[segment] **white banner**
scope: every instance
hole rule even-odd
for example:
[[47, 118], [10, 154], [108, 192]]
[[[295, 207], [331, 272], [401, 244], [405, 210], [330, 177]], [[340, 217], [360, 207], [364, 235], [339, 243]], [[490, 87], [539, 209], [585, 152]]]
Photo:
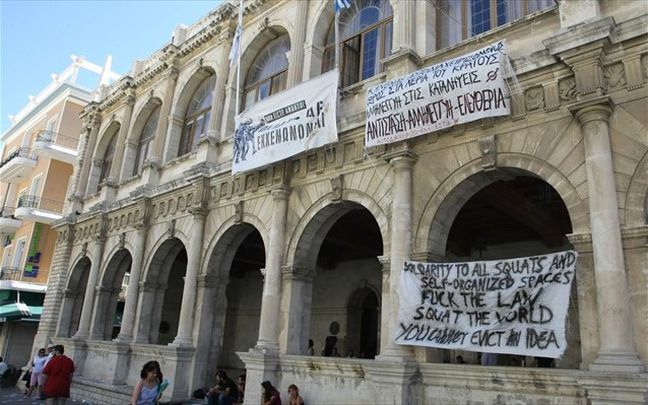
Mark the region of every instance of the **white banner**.
[[573, 250], [559, 253], [515, 259], [458, 263], [423, 263], [406, 261], [400, 278], [399, 313], [393, 340], [399, 344], [495, 353], [519, 354], [553, 358], [560, 357], [566, 348], [565, 323], [569, 303], [571, 284], [574, 278], [577, 255]]
[[397, 79], [370, 88], [367, 93], [365, 146], [369, 147], [393, 142], [479, 119], [510, 114], [509, 92], [506, 81], [502, 73], [501, 62], [505, 56], [505, 42], [501, 41], [466, 55], [422, 69]]
[[236, 117], [236, 126], [233, 149], [232, 173], [250, 170], [293, 156], [304, 151], [322, 146], [337, 141], [336, 112], [338, 81], [339, 74], [337, 70], [333, 70], [306, 82], [301, 83], [288, 90], [261, 100]]

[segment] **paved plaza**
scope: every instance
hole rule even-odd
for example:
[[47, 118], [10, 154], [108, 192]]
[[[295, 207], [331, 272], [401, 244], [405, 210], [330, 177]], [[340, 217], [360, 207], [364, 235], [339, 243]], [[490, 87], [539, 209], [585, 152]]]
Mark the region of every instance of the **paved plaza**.
[[[42, 400], [38, 400], [38, 396], [37, 393], [33, 393], [32, 398], [24, 398], [24, 394], [20, 390], [13, 388], [2, 388], [0, 391], [0, 404], [29, 404], [36, 405], [46, 403]], [[70, 399], [66, 402], [69, 404], [74, 404], [87, 403], [89, 402], [83, 401], [78, 401]]]

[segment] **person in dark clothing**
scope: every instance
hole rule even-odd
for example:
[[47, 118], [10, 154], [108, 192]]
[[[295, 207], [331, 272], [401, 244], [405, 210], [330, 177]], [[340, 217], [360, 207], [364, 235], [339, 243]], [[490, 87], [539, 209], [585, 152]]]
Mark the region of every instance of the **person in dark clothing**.
[[222, 370], [218, 370], [216, 374], [216, 386], [210, 389], [208, 396], [209, 397], [208, 402], [209, 405], [232, 405], [236, 400], [238, 396], [238, 389], [236, 384], [232, 379], [227, 376], [226, 372]]
[[279, 391], [268, 381], [261, 382], [262, 388], [262, 399], [261, 403], [264, 405], [281, 405], [281, 400]]

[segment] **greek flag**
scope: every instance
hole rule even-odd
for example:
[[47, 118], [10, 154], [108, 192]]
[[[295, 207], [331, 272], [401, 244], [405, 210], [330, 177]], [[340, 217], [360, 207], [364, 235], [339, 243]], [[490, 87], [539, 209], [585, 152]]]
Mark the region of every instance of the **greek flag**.
[[231, 49], [229, 54], [230, 66], [232, 66], [238, 63], [238, 57], [239, 57], [242, 29], [242, 24], [239, 23], [236, 30]]
[[350, 8], [351, 6], [351, 2], [354, 0], [334, 0], [335, 8], [335, 12], [338, 13], [343, 9]]

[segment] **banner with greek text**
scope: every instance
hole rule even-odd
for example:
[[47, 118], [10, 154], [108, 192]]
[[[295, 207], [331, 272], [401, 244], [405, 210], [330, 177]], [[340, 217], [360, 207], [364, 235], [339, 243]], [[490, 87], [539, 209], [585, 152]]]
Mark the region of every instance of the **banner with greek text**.
[[560, 357], [566, 348], [565, 325], [572, 282], [574, 278], [577, 255], [573, 250], [560, 253], [504, 260], [455, 263], [426, 263], [405, 261], [401, 272], [399, 296], [399, 313], [393, 340], [399, 344], [494, 353], [503, 353], [556, 358]]
[[333, 70], [306, 82], [301, 83], [285, 91], [261, 100], [235, 118], [236, 126], [234, 138], [232, 173], [246, 171], [267, 165], [295, 155], [304, 151], [332, 143], [337, 141], [336, 112], [338, 81], [339, 74], [337, 70]]
[[469, 54], [422, 69], [397, 79], [389, 81], [371, 88], [367, 91], [365, 146], [369, 147], [389, 143], [484, 118], [510, 114], [510, 100], [507, 84], [502, 72], [501, 64], [505, 57], [505, 42], [501, 41]]

